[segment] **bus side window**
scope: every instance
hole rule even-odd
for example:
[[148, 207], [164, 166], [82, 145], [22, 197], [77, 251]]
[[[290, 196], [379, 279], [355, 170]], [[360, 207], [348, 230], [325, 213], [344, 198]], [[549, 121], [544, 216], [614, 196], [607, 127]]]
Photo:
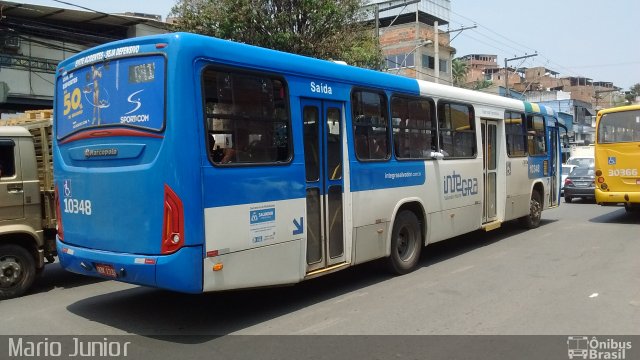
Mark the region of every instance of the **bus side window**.
[[440, 143], [440, 150], [445, 156], [445, 158], [467, 158], [476, 156], [477, 151], [476, 147], [475, 130], [474, 122], [475, 118], [473, 107], [467, 104], [447, 102], [448, 101], [442, 101], [438, 103], [438, 115]]
[[206, 115], [207, 139], [209, 157], [214, 165], [229, 164], [262, 164], [291, 161], [291, 133], [287, 91], [284, 81], [270, 75], [256, 73], [236, 72], [226, 69], [219, 69], [211, 66], [203, 72], [203, 83]]
[[390, 156], [390, 149], [388, 145], [389, 137], [389, 129], [386, 96], [382, 93], [360, 90], [354, 90], [352, 94], [352, 109], [354, 148], [357, 160], [388, 160]]
[[530, 155], [542, 155], [546, 154], [546, 142], [544, 118], [539, 115], [529, 115], [527, 118], [528, 150]]

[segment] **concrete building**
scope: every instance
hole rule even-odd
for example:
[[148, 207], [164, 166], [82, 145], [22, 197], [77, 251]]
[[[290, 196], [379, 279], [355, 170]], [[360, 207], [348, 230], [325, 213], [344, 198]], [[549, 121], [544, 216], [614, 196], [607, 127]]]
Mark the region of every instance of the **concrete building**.
[[55, 79], [55, 72], [58, 62], [88, 48], [108, 42], [133, 37], [167, 32], [167, 25], [161, 22], [157, 16], [145, 17], [145, 14], [119, 15], [65, 9], [4, 1], [0, 1], [2, 12], [0, 19], [0, 115], [39, 109], [52, 108]]
[[452, 85], [451, 68], [451, 60], [456, 51], [450, 44], [450, 36], [448, 31], [439, 28], [449, 23], [451, 5], [449, 0], [428, 0], [410, 1], [398, 0], [394, 1], [382, 0], [369, 0], [365, 8], [369, 13], [369, 19], [375, 23], [376, 17], [378, 21], [377, 30], [381, 47], [386, 60], [385, 71], [424, 80]]

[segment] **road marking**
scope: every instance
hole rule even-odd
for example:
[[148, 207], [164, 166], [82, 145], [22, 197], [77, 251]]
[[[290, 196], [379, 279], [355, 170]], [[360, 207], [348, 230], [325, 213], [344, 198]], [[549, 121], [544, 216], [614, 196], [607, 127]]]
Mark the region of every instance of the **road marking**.
[[471, 269], [475, 267], [474, 265], [470, 265], [462, 268], [460, 268], [451, 272], [451, 274], [455, 274], [463, 272]]
[[324, 321], [311, 326], [300, 330], [296, 332], [297, 334], [314, 333], [320, 330], [322, 330], [333, 326], [338, 323], [342, 322], [345, 320], [338, 318], [332, 318]]
[[590, 295], [589, 298], [593, 298], [598, 297], [599, 294], [598, 293], [594, 293]]
[[368, 295], [368, 292], [364, 292], [360, 293], [357, 293], [349, 295], [335, 301], [333, 302], [335, 303], [339, 303], [356, 298]]
[[429, 281], [418, 285], [413, 288], [422, 289], [426, 289], [435, 286], [439, 284], [439, 282], [433, 282]]

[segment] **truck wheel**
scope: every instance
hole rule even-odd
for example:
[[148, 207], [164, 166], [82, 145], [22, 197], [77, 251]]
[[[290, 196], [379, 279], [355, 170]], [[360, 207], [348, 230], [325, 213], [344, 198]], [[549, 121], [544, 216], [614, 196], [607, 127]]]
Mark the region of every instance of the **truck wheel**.
[[533, 191], [530, 202], [530, 214], [521, 218], [521, 222], [523, 226], [529, 229], [533, 229], [538, 227], [541, 219], [542, 205], [541, 197], [538, 191]]
[[20, 296], [32, 285], [35, 277], [35, 261], [29, 252], [25, 249], [19, 246], [10, 244], [0, 245], [0, 300], [12, 298]]
[[388, 260], [389, 269], [394, 273], [400, 275], [408, 273], [414, 270], [418, 262], [422, 247], [422, 241], [421, 232], [418, 219], [413, 212], [405, 210], [399, 213], [396, 218], [394, 223], [391, 240], [391, 254]]

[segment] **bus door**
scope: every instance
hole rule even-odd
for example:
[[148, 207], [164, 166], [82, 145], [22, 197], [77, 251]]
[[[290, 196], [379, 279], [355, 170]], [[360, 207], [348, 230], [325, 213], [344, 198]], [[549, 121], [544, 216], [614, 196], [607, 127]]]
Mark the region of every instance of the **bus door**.
[[301, 104], [304, 133], [304, 142], [306, 181], [307, 240], [307, 273], [345, 262], [345, 254], [343, 222], [343, 157], [342, 148], [343, 104], [338, 102], [304, 99]]
[[487, 223], [496, 220], [497, 214], [497, 122], [491, 120], [481, 119], [482, 146], [484, 159], [483, 164], [484, 190], [483, 223]]
[[550, 206], [557, 206], [559, 199], [559, 186], [558, 177], [559, 175], [557, 170], [558, 166], [558, 159], [559, 155], [558, 142], [559, 133], [557, 127], [549, 127], [550, 141], [550, 147], [549, 151], [550, 155], [549, 168], [550, 166], [549, 172], [551, 184], [550, 189]]

